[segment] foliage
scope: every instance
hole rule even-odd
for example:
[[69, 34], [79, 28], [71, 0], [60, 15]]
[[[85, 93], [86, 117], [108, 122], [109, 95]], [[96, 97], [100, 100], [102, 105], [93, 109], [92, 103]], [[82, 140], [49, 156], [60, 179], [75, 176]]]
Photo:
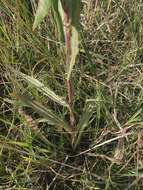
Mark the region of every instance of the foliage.
[[67, 89], [65, 83], [67, 76], [64, 71], [65, 65], [66, 44], [65, 37], [65, 30], [63, 26], [63, 4], [51, 4], [48, 10], [49, 12], [33, 32], [32, 29], [33, 21], [37, 8], [37, 0], [16, 0], [1, 0], [0, 5], [0, 91], [0, 189], [29, 189], [34, 190], [55, 189], [92, 190], [90, 189], [121, 190], [141, 190], [143, 186], [142, 177], [143, 160], [142, 141], [143, 112], [142, 107], [143, 102], [142, 73], [143, 69], [142, 48], [143, 39], [142, 14], [142, 3], [140, 0], [122, 1], [82, 1], [82, 10], [80, 19], [81, 28], [78, 35], [80, 35], [80, 43], [78, 57], [78, 64], [75, 65], [70, 79], [72, 83], [74, 92], [72, 108], [76, 120], [76, 124], [73, 130], [69, 124], [69, 105], [67, 99]]
[[[67, 78], [69, 81], [71, 74], [72, 70], [76, 60], [76, 56], [77, 56], [79, 51], [78, 44], [78, 36], [79, 24], [80, 10], [80, 6], [81, 0], [39, 0], [38, 7], [36, 12], [35, 19], [33, 26], [33, 30], [37, 27], [47, 14], [50, 7], [53, 9], [55, 15], [58, 31], [59, 35], [60, 33], [60, 38], [62, 41], [65, 40], [66, 36], [66, 32], [64, 28], [65, 28], [64, 24], [69, 25], [68, 27], [69, 27], [71, 38], [70, 48], [71, 54], [71, 59], [69, 64], [67, 68]], [[64, 23], [64, 19], [66, 19], [66, 16], [69, 17], [67, 23]]]

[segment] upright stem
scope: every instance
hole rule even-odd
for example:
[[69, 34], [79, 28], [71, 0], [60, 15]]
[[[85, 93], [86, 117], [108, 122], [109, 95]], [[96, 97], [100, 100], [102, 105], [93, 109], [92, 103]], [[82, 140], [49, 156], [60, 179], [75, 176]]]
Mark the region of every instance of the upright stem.
[[[66, 61], [65, 61], [66, 63], [66, 67], [68, 67], [70, 63], [71, 55], [71, 37], [70, 26], [69, 11], [67, 7], [66, 6], [65, 4], [64, 9], [64, 21], [65, 33], [65, 37], [66, 53], [66, 59], [65, 57]], [[69, 113], [70, 121], [70, 125], [73, 129], [75, 125], [75, 117], [74, 115], [72, 105], [73, 107], [73, 91], [71, 79], [66, 79], [67, 95], [67, 99], [69, 107]]]

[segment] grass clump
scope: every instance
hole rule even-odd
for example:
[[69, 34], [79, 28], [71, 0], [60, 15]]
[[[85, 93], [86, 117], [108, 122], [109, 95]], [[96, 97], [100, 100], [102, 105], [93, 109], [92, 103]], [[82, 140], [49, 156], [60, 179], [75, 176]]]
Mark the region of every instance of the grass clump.
[[69, 110], [69, 104], [67, 94], [67, 88], [65, 84], [65, 61], [64, 46], [59, 40], [59, 36], [52, 15], [49, 14], [37, 29], [36, 31], [32, 31], [32, 26], [37, 5], [37, 1], [21, 0], [17, 1], [1, 0], [0, 5], [0, 71], [0, 157], [0, 188], [5, 189], [45, 189], [86, 190], [99, 189], [103, 190], [122, 189], [141, 190], [143, 186], [142, 181], [143, 163], [142, 140], [143, 112], [142, 108], [143, 103], [142, 74], [143, 70], [142, 61], [142, 44], [143, 40], [142, 31], [142, 2], [139, 0], [131, 0], [130, 3], [125, 1], [83, 1], [82, 6], [80, 40], [79, 54], [77, 63], [72, 71], [72, 84], [74, 93], [72, 105], [72, 109], [76, 122], [73, 130], [70, 125]]

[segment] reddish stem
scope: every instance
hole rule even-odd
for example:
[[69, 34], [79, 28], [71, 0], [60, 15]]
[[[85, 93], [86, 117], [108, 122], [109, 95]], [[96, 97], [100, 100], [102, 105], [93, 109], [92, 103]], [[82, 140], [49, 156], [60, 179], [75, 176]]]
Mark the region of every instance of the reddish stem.
[[[66, 54], [66, 67], [68, 67], [70, 63], [71, 55], [71, 51], [70, 47], [71, 41], [70, 23], [69, 15], [69, 11], [67, 7], [66, 6], [65, 4], [64, 9], [64, 20], [65, 34], [65, 38]], [[71, 80], [69, 79], [70, 80], [66, 80], [67, 94], [68, 103], [69, 107], [70, 123], [70, 125], [73, 129], [75, 125], [75, 117], [72, 109], [73, 103], [73, 92]]]

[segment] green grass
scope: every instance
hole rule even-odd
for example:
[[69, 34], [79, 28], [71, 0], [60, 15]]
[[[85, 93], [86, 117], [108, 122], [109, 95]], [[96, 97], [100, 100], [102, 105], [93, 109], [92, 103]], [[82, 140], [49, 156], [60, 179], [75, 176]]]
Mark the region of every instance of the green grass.
[[[143, 179], [143, 138], [142, 134], [143, 120], [143, 37], [142, 13], [143, 9], [142, 0], [118, 1], [84, 1], [81, 18], [80, 43], [80, 51], [77, 62], [73, 71], [72, 81], [74, 88], [74, 111], [77, 123], [75, 137], [75, 143], [71, 142], [72, 132], [65, 128], [68, 123], [68, 113], [67, 108], [59, 104], [60, 100], [55, 103], [47, 94], [43, 94], [43, 89], [31, 84], [25, 76], [25, 80], [18, 72], [22, 72], [37, 79], [47, 87], [47, 93], [51, 89], [66, 102], [66, 94], [63, 49], [58, 41], [58, 34], [54, 23], [49, 15], [36, 31], [32, 32], [32, 27], [34, 19], [30, 1], [15, 0], [1, 0], [0, 5], [0, 107], [0, 189], [25, 190], [25, 189], [50, 190], [62, 189], [69, 190], [93, 190], [98, 189], [103, 190], [141, 190], [143, 187], [142, 177]], [[37, 102], [41, 105], [37, 107]], [[60, 124], [64, 121], [66, 124]], [[52, 123], [54, 118], [55, 123]]]

